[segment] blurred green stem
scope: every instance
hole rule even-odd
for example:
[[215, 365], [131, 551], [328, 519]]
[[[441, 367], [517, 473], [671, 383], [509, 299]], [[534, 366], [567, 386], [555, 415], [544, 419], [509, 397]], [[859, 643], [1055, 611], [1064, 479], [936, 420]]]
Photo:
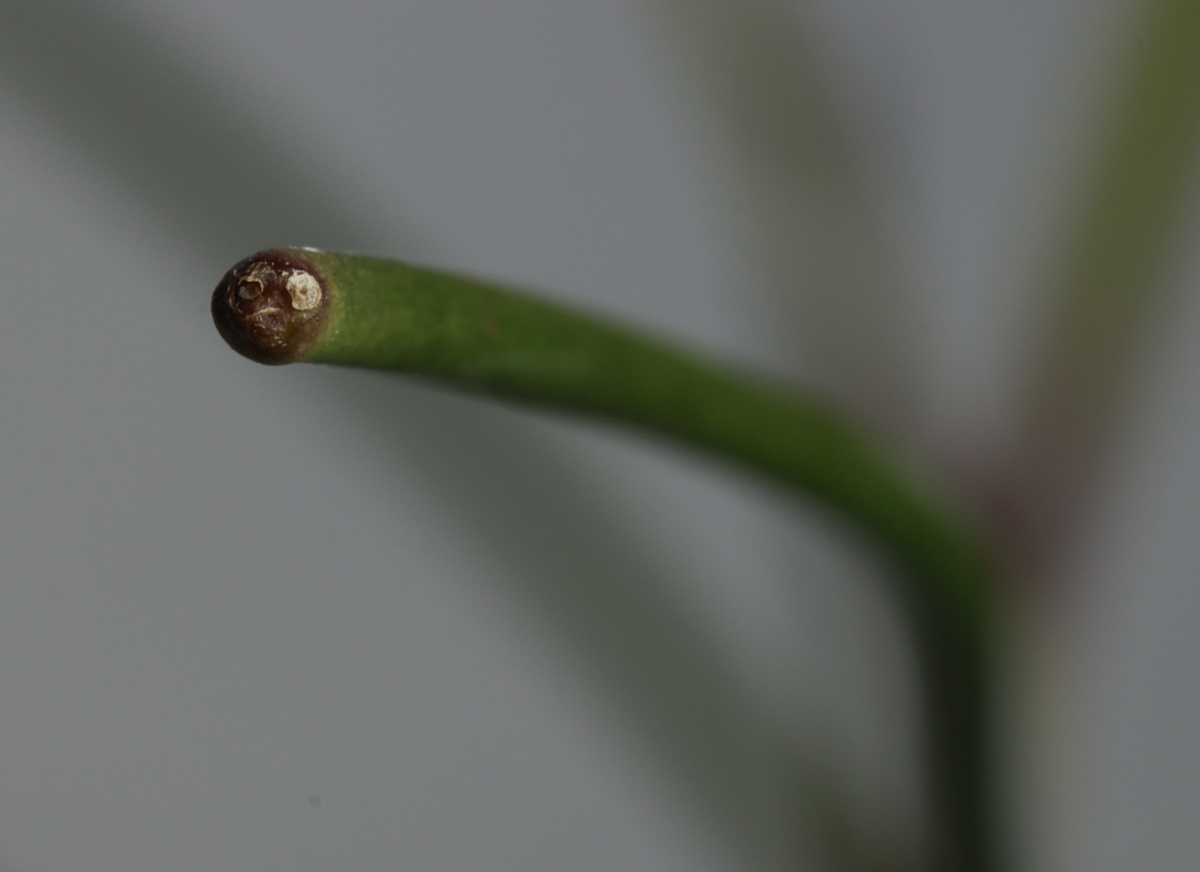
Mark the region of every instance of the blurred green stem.
[[726, 458], [772, 478], [827, 506], [882, 550], [902, 580], [901, 593], [915, 628], [927, 699], [929, 750], [941, 842], [936, 848], [941, 869], [983, 872], [989, 857], [986, 709], [991, 586], [988, 561], [971, 533], [834, 408], [606, 322], [482, 282], [394, 261], [311, 250], [281, 249], [252, 256], [231, 269], [213, 294], [213, 315], [222, 334], [241, 353], [266, 363], [312, 362], [402, 371], [436, 378], [464, 388], [629, 424]]

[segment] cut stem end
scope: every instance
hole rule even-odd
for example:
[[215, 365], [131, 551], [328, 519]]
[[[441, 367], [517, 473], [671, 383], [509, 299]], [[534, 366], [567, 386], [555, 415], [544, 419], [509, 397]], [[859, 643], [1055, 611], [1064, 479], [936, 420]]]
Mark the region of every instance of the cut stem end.
[[300, 361], [317, 339], [326, 321], [329, 308], [329, 293], [321, 273], [299, 249], [274, 249], [255, 254], [239, 262], [223, 278], [214, 291], [211, 306], [213, 319], [219, 333], [234, 350], [259, 363], [277, 365]]

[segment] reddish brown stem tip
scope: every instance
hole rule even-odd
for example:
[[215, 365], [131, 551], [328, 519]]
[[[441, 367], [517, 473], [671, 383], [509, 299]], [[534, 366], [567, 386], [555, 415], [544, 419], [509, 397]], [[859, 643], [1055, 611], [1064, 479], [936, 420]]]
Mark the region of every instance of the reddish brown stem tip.
[[223, 278], [213, 293], [211, 311], [217, 330], [230, 346], [243, 355], [257, 362], [276, 365], [294, 362], [302, 358], [317, 338], [326, 319], [329, 307], [329, 295], [321, 274], [298, 249], [274, 249], [255, 254], [239, 262]]

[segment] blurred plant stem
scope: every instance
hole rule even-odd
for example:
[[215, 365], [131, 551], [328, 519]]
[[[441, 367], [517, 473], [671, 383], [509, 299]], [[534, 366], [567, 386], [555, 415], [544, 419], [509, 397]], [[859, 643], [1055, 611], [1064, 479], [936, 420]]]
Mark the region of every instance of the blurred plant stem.
[[805, 397], [601, 320], [483, 282], [389, 260], [304, 249], [279, 249], [250, 256], [231, 269], [213, 294], [213, 314], [221, 334], [242, 354], [264, 363], [311, 362], [409, 372], [501, 397], [617, 421], [723, 457], [782, 483], [823, 504], [880, 549], [896, 569], [915, 636], [923, 673], [939, 869], [980, 871], [989, 868], [988, 683], [991, 620], [994, 613], [990, 563], [971, 531], [867, 438], [853, 422], [819, 398]]
[[1078, 528], [1113, 429], [1135, 377], [1153, 313], [1161, 300], [1195, 174], [1200, 130], [1200, 4], [1193, 0], [1155, 0], [1137, 7], [1127, 65], [1105, 110], [1109, 113], [1088, 171], [1078, 210], [1062, 239], [1050, 279], [1051, 311], [1032, 363], [1011, 456], [1000, 469], [996, 500], [1002, 537], [1024, 571], [1040, 573], [1062, 552]]

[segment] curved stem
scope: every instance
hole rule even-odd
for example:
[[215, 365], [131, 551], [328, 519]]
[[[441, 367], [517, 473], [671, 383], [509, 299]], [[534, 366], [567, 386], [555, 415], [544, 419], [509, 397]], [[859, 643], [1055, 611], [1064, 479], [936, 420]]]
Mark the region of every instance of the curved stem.
[[475, 280], [389, 260], [311, 250], [281, 249], [248, 257], [230, 271], [213, 294], [213, 314], [222, 335], [241, 353], [265, 363], [312, 362], [410, 372], [507, 398], [604, 418], [641, 428], [737, 462], [821, 502], [872, 541], [895, 566], [917, 635], [930, 719], [928, 730], [937, 811], [943, 833], [939, 866], [948, 870], [984, 870], [989, 852], [985, 718], [990, 585], [988, 561], [972, 535], [832, 407], [592, 317]]

